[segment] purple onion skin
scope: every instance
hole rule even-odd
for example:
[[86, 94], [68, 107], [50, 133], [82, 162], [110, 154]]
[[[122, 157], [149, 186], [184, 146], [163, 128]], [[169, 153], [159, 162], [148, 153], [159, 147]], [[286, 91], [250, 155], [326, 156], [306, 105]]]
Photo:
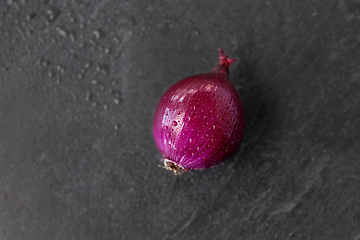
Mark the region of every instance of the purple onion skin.
[[245, 126], [245, 112], [242, 102], [238, 93], [228, 78], [229, 68], [230, 64], [235, 61], [230, 59], [219, 48], [219, 55], [220, 61], [210, 73], [197, 75], [188, 77], [176, 83], [166, 91], [159, 102], [155, 113], [153, 125], [153, 133], [156, 144], [162, 155], [164, 162], [164, 168], [171, 170], [176, 174], [190, 170], [197, 170], [210, 168], [222, 162], [228, 158], [236, 151], [240, 144], [244, 134]]

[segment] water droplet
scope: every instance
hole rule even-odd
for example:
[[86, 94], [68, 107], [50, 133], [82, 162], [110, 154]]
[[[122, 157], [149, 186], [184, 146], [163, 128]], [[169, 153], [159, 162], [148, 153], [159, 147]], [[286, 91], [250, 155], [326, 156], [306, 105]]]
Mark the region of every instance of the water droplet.
[[49, 18], [50, 20], [54, 20], [54, 12], [50, 9], [49, 8], [46, 12], [49, 16]]
[[164, 130], [167, 130], [168, 128], [168, 126], [164, 126]]
[[119, 99], [115, 98], [114, 99], [114, 103], [118, 105], [120, 103]]
[[93, 35], [95, 35], [96, 39], [100, 39], [101, 36], [99, 31], [93, 31]]
[[95, 85], [98, 83], [96, 80], [92, 80], [91, 82], [94, 86]]
[[90, 39], [89, 42], [91, 45], [96, 46], [96, 44], [94, 40], [92, 39]]
[[56, 30], [61, 36], [66, 37], [67, 33], [65, 32], [66, 31], [59, 27], [57, 28], [56, 29]]
[[76, 38], [75, 40], [75, 35], [72, 33], [70, 33], [69, 36], [71, 41], [74, 42], [75, 42]]
[[119, 129], [119, 125], [117, 124], [114, 125], [114, 130], [118, 130]]
[[173, 121], [172, 124], [173, 126], [177, 126], [177, 122], [175, 121]]
[[105, 104], [103, 107], [103, 108], [105, 111], [108, 110], [108, 105]]
[[92, 105], [94, 107], [95, 107], [99, 104], [97, 102], [93, 102]]
[[57, 68], [61, 73], [64, 73], [65, 72], [65, 68], [60, 65], [58, 65]]
[[85, 100], [88, 101], [91, 99], [91, 94], [90, 90], [87, 90], [86, 93]]
[[28, 15], [27, 15], [26, 19], [29, 20], [33, 19], [36, 15], [36, 14], [37, 13], [33, 12], [31, 13]]

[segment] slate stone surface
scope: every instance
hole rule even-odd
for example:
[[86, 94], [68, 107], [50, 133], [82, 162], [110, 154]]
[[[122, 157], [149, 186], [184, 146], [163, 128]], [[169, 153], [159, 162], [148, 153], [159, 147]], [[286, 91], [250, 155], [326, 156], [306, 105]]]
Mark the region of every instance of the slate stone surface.
[[[1, 0], [0, 5], [0, 240], [125, 239], [339, 239], [360, 240], [360, 4], [359, 0], [275, 1], [170, 1], [10, 0]], [[231, 67], [231, 79], [242, 97], [247, 112], [247, 126], [244, 141], [236, 154], [219, 166], [203, 171], [193, 171], [179, 176], [158, 167], [160, 156], [152, 137], [152, 119], [158, 100], [168, 87], [186, 76], [208, 72], [217, 62], [217, 50], [221, 46], [229, 56], [239, 60]]]

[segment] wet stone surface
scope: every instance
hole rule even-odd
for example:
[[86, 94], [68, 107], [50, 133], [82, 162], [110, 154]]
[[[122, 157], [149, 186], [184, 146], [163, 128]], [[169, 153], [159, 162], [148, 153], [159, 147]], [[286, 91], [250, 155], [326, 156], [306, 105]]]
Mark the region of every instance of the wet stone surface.
[[[356, 1], [229, 1], [225, 3], [214, 1], [167, 2], [63, 0], [5, 0], [0, 2], [0, 240], [47, 239], [255, 239], [360, 239], [360, 42], [360, 3]], [[191, 171], [178, 175], [159, 167], [161, 157], [152, 137], [152, 122], [156, 106], [161, 96], [171, 85], [185, 77], [210, 71], [217, 62], [217, 50], [221, 46], [230, 57], [239, 59], [230, 68], [230, 78], [242, 98], [245, 107], [247, 124], [244, 139], [240, 148], [230, 159], [210, 170]]]

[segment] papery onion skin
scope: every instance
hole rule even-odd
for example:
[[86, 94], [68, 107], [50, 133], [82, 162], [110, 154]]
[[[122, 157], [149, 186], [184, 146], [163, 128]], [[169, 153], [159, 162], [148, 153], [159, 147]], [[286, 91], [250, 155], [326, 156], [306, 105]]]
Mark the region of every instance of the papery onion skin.
[[155, 113], [153, 125], [153, 133], [155, 142], [163, 157], [165, 168], [173, 170], [175, 174], [191, 170], [206, 169], [214, 166], [222, 162], [228, 158], [236, 151], [240, 144], [244, 134], [245, 126], [245, 112], [242, 102], [238, 93], [228, 78], [229, 68], [230, 64], [235, 61], [230, 59], [219, 48], [219, 55], [220, 61], [210, 73], [197, 75], [188, 77], [176, 83], [165, 92], [159, 102]]

